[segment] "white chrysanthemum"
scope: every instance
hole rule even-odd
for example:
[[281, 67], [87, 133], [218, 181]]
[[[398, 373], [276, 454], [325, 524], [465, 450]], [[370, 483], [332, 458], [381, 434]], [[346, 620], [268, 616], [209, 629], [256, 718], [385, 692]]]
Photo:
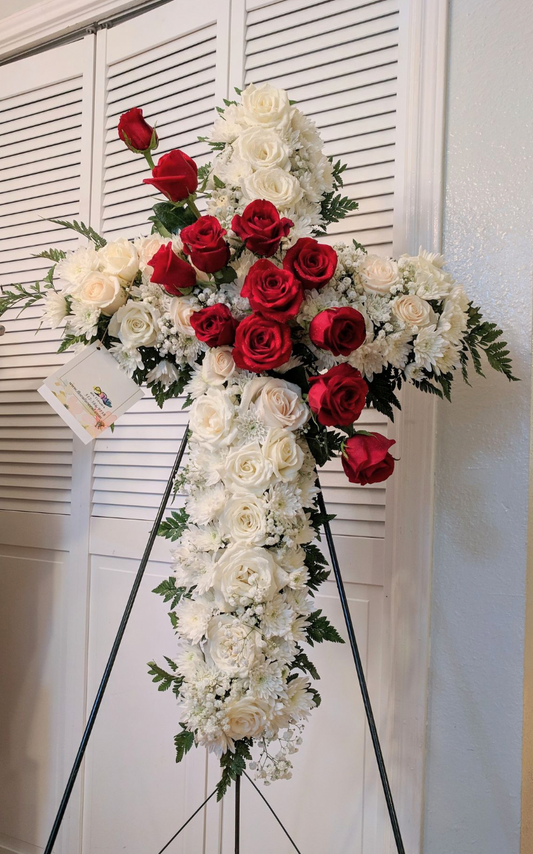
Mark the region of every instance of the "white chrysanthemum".
[[271, 662], [265, 662], [250, 672], [246, 679], [243, 680], [244, 685], [249, 691], [252, 696], [265, 700], [274, 699], [285, 693], [285, 683], [282, 677], [282, 671], [279, 664]]
[[73, 252], [67, 253], [66, 257], [57, 264], [55, 271], [55, 276], [61, 280], [60, 286], [66, 292], [70, 292], [82, 283], [89, 273], [98, 271], [100, 262], [98, 254], [94, 248], [90, 247], [81, 247]]
[[446, 296], [450, 291], [453, 285], [453, 280], [451, 276], [443, 271], [444, 257], [441, 255], [430, 253], [420, 249], [418, 256], [402, 256], [399, 261], [400, 271], [405, 271], [413, 283], [408, 287], [412, 292], [425, 299], [439, 299]]
[[444, 339], [436, 330], [435, 324], [421, 330], [415, 339], [413, 347], [415, 359], [415, 364], [429, 372], [436, 364], [437, 360], [443, 356], [445, 351], [446, 345]]
[[139, 350], [134, 348], [128, 348], [118, 342], [111, 346], [110, 351], [123, 370], [130, 376], [138, 369], [143, 369], [144, 367], [141, 355]]
[[211, 522], [222, 510], [225, 504], [227, 496], [223, 484], [219, 483], [206, 489], [198, 492], [188, 498], [186, 504], [187, 510], [193, 523], [199, 525], [205, 525]]
[[213, 603], [203, 598], [197, 597], [194, 599], [182, 598], [175, 611], [178, 622], [180, 635], [188, 639], [194, 644], [198, 644], [204, 637], [213, 612]]
[[81, 336], [84, 335], [88, 340], [97, 334], [97, 325], [101, 314], [100, 309], [85, 304], [73, 298], [71, 305], [71, 309], [68, 322], [75, 335]]
[[204, 594], [212, 588], [215, 569], [215, 564], [213, 554], [209, 552], [202, 552], [198, 551], [192, 552], [185, 547], [181, 545], [172, 552], [173, 558], [172, 570], [176, 578], [177, 585], [189, 589], [195, 587], [198, 594]]
[[442, 356], [436, 359], [435, 370], [437, 374], [441, 373], [445, 374], [457, 369], [460, 365], [460, 361], [461, 345], [457, 345], [452, 343], [446, 343], [446, 345]]
[[180, 674], [189, 679], [194, 679], [205, 673], [206, 669], [205, 659], [199, 646], [187, 644], [183, 644], [180, 648], [174, 660]]
[[438, 331], [445, 339], [455, 345], [459, 345], [463, 341], [464, 335], [468, 325], [468, 317], [460, 302], [453, 299], [447, 299], [444, 303], [444, 308], [438, 323]]
[[164, 388], [169, 388], [171, 385], [179, 380], [180, 375], [176, 367], [172, 363], [167, 360], [162, 360], [147, 374], [146, 379], [147, 382], [161, 383]]
[[285, 526], [291, 525], [293, 520], [302, 510], [302, 505], [300, 492], [291, 485], [283, 482], [275, 482], [269, 489], [266, 496], [268, 511], [275, 516], [279, 523]]
[[44, 312], [45, 319], [52, 329], [56, 329], [62, 322], [68, 313], [68, 306], [63, 294], [51, 289], [46, 292]]
[[289, 634], [295, 617], [294, 612], [288, 603], [284, 595], [277, 594], [270, 602], [266, 603], [262, 613], [260, 626], [262, 634], [268, 639], [275, 637], [283, 637]]
[[387, 360], [392, 366], [403, 370], [407, 362], [410, 353], [412, 349], [412, 343], [413, 335], [410, 330], [403, 330], [389, 335], [384, 339], [386, 347], [384, 354]]
[[368, 340], [356, 350], [348, 357], [349, 364], [359, 370], [366, 378], [371, 380], [375, 374], [381, 373], [384, 367], [387, 363], [387, 342], [385, 334], [382, 332], [373, 340]]

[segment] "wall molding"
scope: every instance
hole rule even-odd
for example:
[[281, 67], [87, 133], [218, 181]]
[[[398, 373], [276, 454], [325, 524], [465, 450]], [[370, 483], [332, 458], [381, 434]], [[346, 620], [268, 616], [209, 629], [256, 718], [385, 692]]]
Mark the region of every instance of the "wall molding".
[[68, 36], [117, 15], [136, 11], [153, 4], [153, 0], [45, 0], [3, 19], [0, 34], [0, 60], [5, 60], [17, 55], [40, 47], [45, 48], [50, 43]]

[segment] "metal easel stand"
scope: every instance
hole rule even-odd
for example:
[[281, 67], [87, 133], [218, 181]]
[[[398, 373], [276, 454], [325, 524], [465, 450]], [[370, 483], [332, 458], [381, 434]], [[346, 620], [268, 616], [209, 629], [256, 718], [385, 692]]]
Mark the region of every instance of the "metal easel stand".
[[[66, 811], [103, 698], [148, 561], [150, 557], [158, 530], [171, 494], [174, 481], [182, 461], [188, 439], [188, 429], [186, 429], [172, 469], [151, 531], [99, 686], [87, 722], [45, 849], [43, 854], [51, 854]], [[364, 706], [398, 854], [406, 854], [403, 843], [371, 704], [367, 685], [355, 635], [336, 551], [321, 488], [317, 477], [319, 487], [318, 506], [324, 518], [324, 529], [338, 590]], [[240, 777], [237, 776], [235, 790], [235, 854], [240, 854]], [[282, 828], [295, 849], [299, 853], [297, 847], [270, 805], [253, 781], [244, 771], [246, 777], [258, 792]], [[161, 850], [159, 854], [166, 850], [171, 843], [213, 796], [214, 791], [201, 805]]]

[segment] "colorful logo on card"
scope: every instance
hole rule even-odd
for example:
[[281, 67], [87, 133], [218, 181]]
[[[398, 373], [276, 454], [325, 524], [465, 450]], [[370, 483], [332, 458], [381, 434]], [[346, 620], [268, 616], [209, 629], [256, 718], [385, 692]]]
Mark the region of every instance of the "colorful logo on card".
[[105, 393], [99, 386], [94, 386], [93, 389], [94, 391], [102, 401], [106, 407], [112, 407], [112, 403]]

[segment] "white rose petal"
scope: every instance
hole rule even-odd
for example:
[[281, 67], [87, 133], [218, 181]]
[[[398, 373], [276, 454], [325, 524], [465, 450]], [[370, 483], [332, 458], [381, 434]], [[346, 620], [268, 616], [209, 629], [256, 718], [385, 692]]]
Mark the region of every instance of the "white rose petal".
[[104, 272], [110, 275], [116, 276], [122, 279], [126, 282], [131, 282], [135, 277], [139, 269], [139, 262], [137, 252], [134, 245], [124, 237], [108, 244], [101, 248], [98, 252], [101, 267]]
[[233, 376], [236, 366], [232, 354], [232, 348], [228, 345], [218, 347], [210, 348], [206, 353], [201, 366], [201, 377], [203, 381], [209, 385], [214, 386], [222, 385]]
[[261, 652], [262, 640], [259, 632], [239, 620], [227, 615], [221, 615], [212, 619], [209, 624], [207, 632], [207, 641], [205, 649], [206, 660], [211, 663], [222, 672], [231, 675], [247, 675], [252, 668], [265, 659]]
[[375, 255], [369, 254], [362, 257], [359, 267], [359, 272], [364, 289], [368, 292], [384, 295], [389, 293], [392, 286], [399, 281], [398, 265], [394, 260]]
[[259, 442], [252, 442], [230, 451], [221, 470], [221, 476], [227, 487], [235, 491], [250, 492], [259, 495], [264, 492], [271, 482], [273, 470], [272, 465], [263, 454]]
[[290, 121], [292, 111], [287, 92], [282, 89], [277, 89], [267, 82], [257, 86], [250, 84], [242, 93], [242, 104], [245, 121], [250, 125], [260, 125], [264, 127], [275, 127], [281, 129], [286, 129]]
[[82, 303], [101, 310], [103, 314], [109, 316], [114, 314], [126, 302], [127, 296], [120, 279], [116, 276], [98, 272], [93, 272], [88, 274], [77, 289], [73, 292], [73, 296]]
[[303, 451], [295, 441], [293, 433], [282, 428], [271, 428], [268, 433], [266, 440], [263, 446], [263, 453], [267, 460], [271, 463], [275, 476], [285, 482], [289, 482], [295, 479], [302, 466], [304, 459]]
[[[261, 736], [268, 722], [270, 708], [267, 702], [256, 698], [246, 696], [239, 699], [230, 699], [224, 707], [228, 722], [228, 729], [226, 735], [235, 741], [245, 738], [256, 738]], [[312, 696], [308, 695], [311, 700]]]
[[123, 345], [129, 348], [137, 348], [141, 346], [152, 346], [156, 341], [158, 333], [158, 325], [159, 313], [157, 309], [148, 303], [134, 301], [130, 300], [116, 312], [109, 325], [109, 334], [113, 337], [119, 338]]
[[211, 388], [203, 395], [195, 400], [191, 408], [190, 419], [190, 428], [195, 438], [213, 445], [228, 445], [235, 436], [236, 430], [234, 425], [235, 409], [227, 393], [217, 388]]
[[225, 549], [216, 565], [213, 581], [216, 602], [222, 610], [230, 610], [239, 605], [246, 605], [268, 601], [277, 593], [280, 586], [280, 575], [279, 568], [270, 551], [259, 547], [247, 547], [237, 543]]
[[263, 499], [253, 494], [239, 495], [230, 498], [223, 510], [219, 520], [222, 533], [234, 541], [258, 545], [264, 545], [267, 539], [266, 506]]
[[415, 295], [408, 294], [397, 297], [392, 304], [392, 312], [401, 322], [409, 326], [423, 327], [435, 323], [436, 319], [435, 314], [428, 302]]
[[171, 299], [169, 311], [173, 323], [177, 331], [185, 335], [193, 337], [195, 335], [194, 330], [190, 323], [190, 319], [193, 313], [201, 307], [195, 298], [187, 297], [180, 297], [176, 296]]
[[277, 132], [271, 129], [262, 127], [249, 129], [240, 135], [234, 145], [234, 150], [240, 159], [249, 163], [254, 170], [269, 167], [279, 167], [286, 170], [289, 166], [290, 149]]
[[256, 413], [268, 427], [284, 427], [294, 431], [300, 428], [308, 421], [310, 411], [302, 399], [300, 387], [285, 380], [261, 377], [253, 379], [246, 384], [241, 401], [241, 410], [245, 411], [250, 408], [254, 409]]
[[249, 201], [257, 199], [264, 199], [271, 202], [279, 209], [283, 210], [295, 206], [302, 197], [303, 191], [296, 177], [292, 174], [278, 167], [269, 167], [256, 171], [251, 175], [242, 179], [242, 189], [244, 197]]

